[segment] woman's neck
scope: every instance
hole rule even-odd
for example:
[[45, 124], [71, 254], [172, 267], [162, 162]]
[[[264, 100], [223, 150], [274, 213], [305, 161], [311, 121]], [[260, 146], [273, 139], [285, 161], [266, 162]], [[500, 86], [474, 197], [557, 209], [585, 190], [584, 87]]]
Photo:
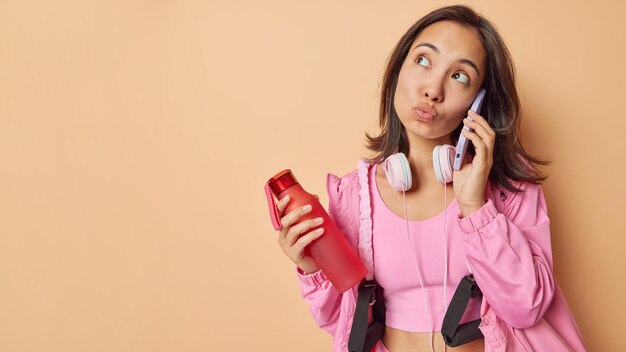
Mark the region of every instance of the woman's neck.
[[413, 138], [409, 140], [409, 152], [407, 157], [411, 166], [411, 170], [413, 177], [414, 184], [424, 184], [425, 181], [436, 181], [434, 174], [433, 159], [432, 154], [435, 146], [450, 143], [450, 135], [435, 139], [429, 139]]

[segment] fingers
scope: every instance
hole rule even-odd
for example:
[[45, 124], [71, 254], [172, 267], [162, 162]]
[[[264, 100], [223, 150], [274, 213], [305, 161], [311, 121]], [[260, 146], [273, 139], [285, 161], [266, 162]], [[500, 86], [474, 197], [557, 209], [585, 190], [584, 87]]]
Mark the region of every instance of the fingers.
[[312, 208], [310, 204], [306, 205], [292, 210], [287, 214], [280, 219], [281, 224], [283, 228], [288, 228], [304, 215], [310, 212]]
[[[465, 120], [464, 122], [466, 126], [471, 127], [473, 131], [462, 130], [463, 135], [472, 141], [475, 148], [480, 148], [484, 146], [485, 147], [490, 149], [493, 144], [492, 142], [493, 138], [485, 131], [483, 127], [475, 123]], [[479, 138], [471, 138], [472, 134], [473, 135]]]
[[[464, 125], [470, 127], [475, 131], [471, 132], [463, 131], [464, 135], [471, 140], [477, 150], [478, 149], [483, 148], [490, 152], [493, 150], [493, 146], [495, 142], [496, 134], [491, 128], [483, 117], [475, 113], [470, 110], [470, 114], [473, 120], [467, 119], [463, 120]], [[479, 138], [471, 138], [472, 134], [473, 135]]]
[[320, 218], [310, 219], [302, 222], [290, 228], [285, 236], [284, 241], [284, 245], [291, 247], [297, 242], [301, 235], [308, 232], [312, 229], [322, 224], [323, 222], [323, 218], [319, 217]]
[[467, 126], [476, 130], [479, 135], [483, 138], [490, 136], [495, 138], [496, 134], [485, 119], [480, 115], [470, 110], [469, 109], [468, 114], [471, 119], [465, 119], [464, 122]]
[[486, 156], [488, 151], [487, 146], [483, 140], [477, 133], [464, 130], [460, 132], [473, 143], [476, 154], [476, 157], [473, 159], [480, 158]]
[[288, 195], [286, 195], [286, 196], [279, 200], [276, 204], [278, 210], [279, 216], [281, 215], [286, 207], [290, 200], [290, 196]]
[[[323, 222], [323, 218], [319, 217], [318, 218], [305, 220], [293, 226], [289, 225], [285, 226], [280, 232], [278, 242], [284, 253], [298, 266], [305, 256], [305, 248], [311, 243], [323, 235], [324, 231], [324, 227], [314, 228], [320, 226]], [[301, 213], [302, 208], [290, 212], [284, 219], [293, 214]], [[296, 222], [302, 216], [298, 216], [295, 220]], [[286, 220], [285, 223], [287, 223], [292, 220]]]
[[292, 250], [297, 251], [295, 252], [302, 253], [306, 247], [312, 242], [322, 236], [324, 232], [324, 228], [319, 228], [313, 231], [312, 231], [307, 234], [300, 237], [299, 238], [292, 247]]
[[496, 134], [490, 126], [488, 122], [480, 115], [470, 110], [468, 112], [468, 119], [464, 119], [464, 124], [476, 130], [476, 131], [482, 138], [486, 138], [490, 136], [490, 137], [495, 138]]
[[[288, 204], [290, 200], [290, 196], [288, 195], [286, 195], [276, 203], [277, 208], [279, 213], [279, 215], [281, 215]], [[319, 200], [319, 196], [315, 194], [312, 195], [318, 200]]]
[[[307, 220], [297, 225], [292, 227], [292, 225], [299, 221], [303, 216], [310, 212], [312, 208], [311, 205], [306, 205], [290, 211], [287, 215], [283, 216], [280, 220], [282, 228], [279, 232], [278, 243], [284, 248], [292, 246], [299, 236], [314, 226], [317, 226], [323, 222], [320, 222], [316, 224], [314, 220], [316, 219]], [[288, 200], [284, 202], [288, 204]]]
[[[279, 231], [278, 242], [283, 251], [295, 264], [304, 269], [305, 267], [314, 268], [309, 264], [305, 264], [311, 260], [305, 252], [305, 248], [314, 241], [323, 235], [324, 231], [322, 227], [314, 229], [321, 225], [324, 221], [322, 217], [301, 221], [302, 217], [311, 212], [312, 208], [311, 204], [296, 208], [290, 211], [286, 215], [282, 216], [290, 201], [290, 197], [287, 195], [275, 203], [280, 217], [283, 216], [280, 220], [282, 227]], [[318, 199], [318, 195], [313, 195]]]

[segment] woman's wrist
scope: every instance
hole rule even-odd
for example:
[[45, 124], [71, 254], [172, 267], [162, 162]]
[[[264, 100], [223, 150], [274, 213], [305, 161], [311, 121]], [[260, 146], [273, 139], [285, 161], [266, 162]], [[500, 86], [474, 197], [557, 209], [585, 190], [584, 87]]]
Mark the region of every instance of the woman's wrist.
[[469, 216], [472, 213], [477, 210], [481, 208], [486, 204], [486, 200], [482, 200], [482, 201], [470, 203], [463, 204], [459, 203], [459, 207], [461, 211], [462, 216], [465, 217]]
[[314, 273], [318, 271], [319, 269], [319, 267], [314, 263], [311, 262], [307, 263], [301, 263], [297, 265], [301, 272], [306, 275]]

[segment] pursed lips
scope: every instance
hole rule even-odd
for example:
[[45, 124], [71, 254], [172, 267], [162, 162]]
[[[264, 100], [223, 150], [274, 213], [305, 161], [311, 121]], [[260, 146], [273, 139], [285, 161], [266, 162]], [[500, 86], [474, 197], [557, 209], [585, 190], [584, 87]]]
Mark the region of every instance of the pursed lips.
[[414, 109], [417, 113], [419, 117], [421, 117], [423, 120], [430, 121], [437, 117], [437, 112], [433, 108], [426, 104], [421, 104], [417, 106]]

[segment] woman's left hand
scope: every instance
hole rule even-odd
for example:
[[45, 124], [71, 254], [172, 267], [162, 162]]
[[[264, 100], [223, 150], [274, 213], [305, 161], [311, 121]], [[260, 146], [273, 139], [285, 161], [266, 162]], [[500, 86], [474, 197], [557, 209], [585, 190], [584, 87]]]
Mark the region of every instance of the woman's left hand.
[[496, 135], [487, 122], [481, 115], [469, 110], [468, 114], [473, 121], [467, 118], [463, 120], [464, 125], [473, 129], [473, 132], [462, 130], [463, 135], [473, 143], [475, 151], [475, 155], [472, 162], [463, 164], [460, 171], [454, 171], [453, 178], [453, 186], [456, 198], [463, 216], [467, 216], [472, 212], [480, 208], [486, 203], [484, 194], [487, 181], [493, 162], [493, 152]]

